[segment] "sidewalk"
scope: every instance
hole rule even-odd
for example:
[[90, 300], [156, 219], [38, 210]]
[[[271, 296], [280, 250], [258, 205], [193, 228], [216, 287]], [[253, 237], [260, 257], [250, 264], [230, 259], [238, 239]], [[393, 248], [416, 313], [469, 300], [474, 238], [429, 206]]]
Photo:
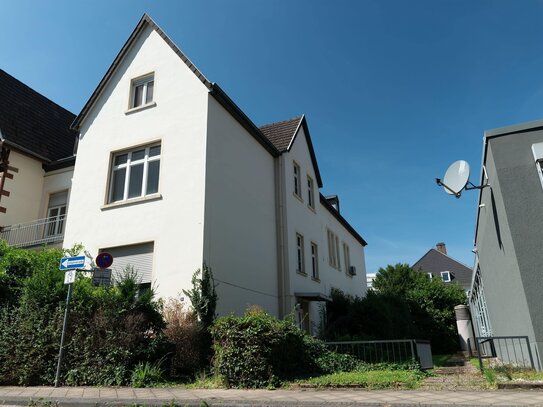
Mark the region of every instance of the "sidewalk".
[[156, 388], [148, 389], [81, 387], [0, 387], [0, 405], [27, 405], [30, 400], [56, 402], [62, 406], [98, 406], [113, 405], [122, 406], [132, 405], [160, 406], [167, 405], [192, 406], [286, 406], [387, 406], [543, 406], [543, 391], [495, 391], [473, 392], [435, 391], [381, 391], [349, 390], [209, 390], [202, 389], [192, 390], [174, 388], [160, 389]]

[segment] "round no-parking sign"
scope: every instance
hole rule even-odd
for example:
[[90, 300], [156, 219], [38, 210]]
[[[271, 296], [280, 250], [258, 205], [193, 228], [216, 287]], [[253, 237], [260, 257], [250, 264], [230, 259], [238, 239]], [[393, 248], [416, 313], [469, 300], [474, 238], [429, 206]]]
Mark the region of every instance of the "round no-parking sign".
[[101, 252], [103, 253], [98, 254], [95, 260], [96, 265], [101, 269], [106, 269], [110, 267], [112, 265], [113, 261], [113, 256], [109, 253], [105, 252]]

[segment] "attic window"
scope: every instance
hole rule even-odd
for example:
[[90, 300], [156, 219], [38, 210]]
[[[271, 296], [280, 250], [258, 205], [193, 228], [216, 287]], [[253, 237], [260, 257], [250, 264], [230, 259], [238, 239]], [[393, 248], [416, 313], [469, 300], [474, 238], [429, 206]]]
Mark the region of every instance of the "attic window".
[[140, 78], [132, 80], [131, 93], [131, 99], [130, 108], [135, 108], [153, 103], [154, 89], [154, 74], [150, 74]]
[[443, 282], [450, 282], [451, 280], [450, 272], [448, 271], [443, 271], [445, 272], [441, 272], [441, 277]]

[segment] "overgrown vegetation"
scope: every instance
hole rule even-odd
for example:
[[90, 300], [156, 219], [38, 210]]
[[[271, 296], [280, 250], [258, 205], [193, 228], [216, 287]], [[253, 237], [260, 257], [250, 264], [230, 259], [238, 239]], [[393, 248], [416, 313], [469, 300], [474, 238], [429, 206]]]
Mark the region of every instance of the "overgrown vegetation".
[[[321, 376], [321, 383], [356, 383], [363, 387], [375, 388], [381, 386], [409, 386], [409, 378], [420, 373], [417, 366], [397, 365], [369, 366], [352, 356], [330, 352], [323, 342], [305, 334], [290, 317], [280, 321], [256, 307], [250, 308], [244, 317], [226, 316], [215, 321], [217, 296], [211, 270], [205, 266], [193, 275], [193, 289], [184, 291], [191, 302], [190, 307], [178, 300], [171, 299], [165, 303], [155, 300], [153, 289], [141, 291], [136, 271], [129, 266], [114, 286], [93, 287], [90, 273], [79, 273], [74, 285], [61, 374], [61, 385], [131, 385], [135, 387], [154, 386], [167, 380], [196, 380], [192, 386], [213, 387], [219, 386], [261, 388], [278, 386], [289, 380], [297, 380], [308, 375]], [[12, 248], [0, 240], [0, 384], [29, 385], [50, 385], [54, 381], [67, 289], [64, 283], [64, 272], [58, 270], [59, 259], [65, 255], [75, 256], [83, 249], [80, 245], [69, 250], [49, 249], [30, 251]], [[404, 379], [393, 379], [389, 371], [407, 372]], [[344, 296], [337, 299], [347, 304]]]
[[327, 375], [319, 376], [295, 382], [295, 385], [306, 387], [356, 387], [365, 388], [373, 390], [382, 389], [412, 389], [416, 388], [421, 380], [426, 377], [423, 372], [411, 370], [373, 370], [369, 371], [362, 371], [340, 372]]
[[466, 303], [466, 296], [461, 287], [455, 284], [445, 284], [438, 279], [429, 279], [426, 273], [415, 271], [405, 263], [380, 269], [373, 283], [374, 290], [368, 292], [366, 298], [350, 297], [337, 290], [331, 291], [332, 301], [327, 304], [326, 320], [324, 337], [329, 340], [357, 339], [361, 340], [384, 339], [430, 339], [433, 352], [440, 353], [455, 352], [458, 347], [454, 306]]

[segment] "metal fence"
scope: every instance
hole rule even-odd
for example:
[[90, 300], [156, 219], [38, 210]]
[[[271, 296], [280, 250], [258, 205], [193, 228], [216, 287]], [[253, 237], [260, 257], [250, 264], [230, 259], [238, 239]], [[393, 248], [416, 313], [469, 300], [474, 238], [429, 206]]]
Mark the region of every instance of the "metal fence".
[[[496, 336], [492, 337], [475, 337], [475, 348], [479, 361], [480, 370], [484, 370], [484, 359], [489, 359], [488, 365], [493, 366], [500, 366], [507, 365], [519, 368], [536, 369], [528, 337], [526, 336]], [[471, 350], [470, 343], [468, 345]]]
[[65, 215], [61, 215], [37, 220], [30, 222], [7, 226], [0, 229], [0, 239], [6, 240], [8, 244], [14, 247], [27, 247], [50, 243], [59, 242], [63, 240], [64, 233]]
[[380, 363], [384, 362], [393, 363], [402, 363], [414, 361], [418, 361], [423, 369], [432, 368], [432, 358], [430, 341], [408, 339], [406, 340], [386, 340], [364, 341], [353, 341], [325, 342], [329, 349], [336, 352], [349, 354], [367, 363]]

